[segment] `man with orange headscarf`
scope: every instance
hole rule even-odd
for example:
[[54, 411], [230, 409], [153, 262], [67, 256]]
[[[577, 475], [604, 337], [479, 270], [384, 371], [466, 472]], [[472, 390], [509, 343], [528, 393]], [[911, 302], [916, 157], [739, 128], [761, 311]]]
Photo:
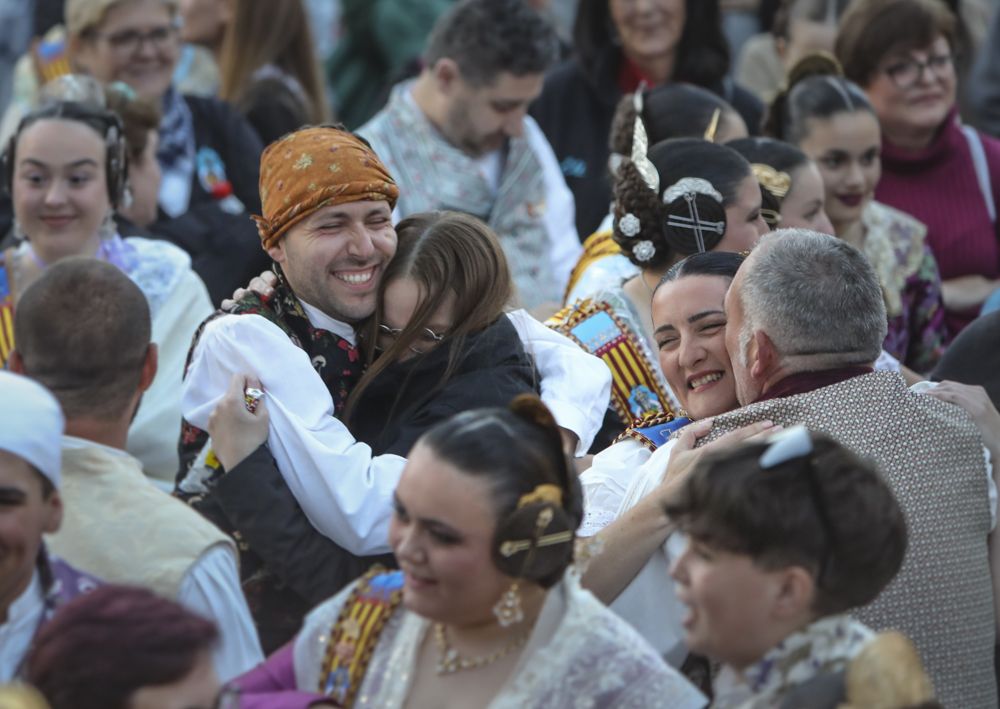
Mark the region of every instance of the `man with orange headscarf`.
[[[354, 324], [374, 313], [381, 277], [397, 246], [391, 214], [399, 193], [392, 177], [365, 141], [337, 127], [316, 127], [300, 130], [271, 145], [262, 156], [260, 185], [264, 216], [256, 218], [263, 245], [273, 259], [277, 280], [273, 293], [265, 298], [253, 293], [240, 300], [230, 315], [214, 316], [201, 329], [191, 353], [183, 401], [182, 461], [193, 463], [178, 482], [181, 495], [216, 497], [228, 483], [206, 445], [208, 420], [235, 375], [253, 374], [265, 389], [270, 423], [269, 452], [282, 476], [272, 486], [274, 501], [292, 519], [275, 520], [277, 508], [264, 505], [251, 530], [240, 529], [244, 543], [251, 533], [260, 542], [259, 525], [281, 525], [274, 531], [288, 537], [289, 526], [305, 519], [339, 547], [333, 585], [341, 586], [363, 572], [374, 556], [388, 552], [387, 534], [392, 494], [406, 459], [389, 454], [374, 456], [368, 446], [358, 443], [337, 417], [362, 371], [362, 359], [356, 347]], [[587, 450], [601, 421], [609, 392], [605, 365], [524, 314], [511, 315], [542, 376], [542, 394], [562, 426], [578, 438], [577, 454]], [[296, 631], [294, 623], [277, 621], [284, 630]], [[268, 630], [260, 627], [262, 642], [269, 647]], [[295, 495], [289, 507], [285, 486]], [[261, 606], [250, 597], [252, 611]], [[230, 508], [222, 517], [234, 517]], [[265, 603], [280, 608], [276, 600]]]

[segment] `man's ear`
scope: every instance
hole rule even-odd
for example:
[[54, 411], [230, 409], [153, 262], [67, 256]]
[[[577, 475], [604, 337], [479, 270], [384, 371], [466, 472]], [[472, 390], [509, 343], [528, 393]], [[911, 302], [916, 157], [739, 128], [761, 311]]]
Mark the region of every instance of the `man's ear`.
[[447, 95], [453, 93], [461, 77], [461, 72], [459, 67], [455, 61], [446, 57], [437, 61], [431, 69], [435, 84], [440, 92]]
[[139, 389], [144, 392], [149, 389], [153, 382], [158, 369], [158, 346], [154, 343], [149, 343], [142, 368], [139, 385]]
[[43, 528], [43, 532], [49, 534], [54, 534], [60, 529], [64, 513], [64, 509], [60, 494], [58, 490], [53, 490], [45, 501], [47, 512], [44, 522]]
[[750, 347], [755, 356], [749, 357], [751, 364], [751, 375], [756, 379], [764, 379], [777, 368], [780, 360], [780, 354], [770, 338], [764, 331], [759, 330], [754, 332]]
[[803, 616], [810, 617], [813, 613], [812, 608], [815, 600], [816, 586], [813, 576], [806, 568], [797, 565], [793, 565], [775, 572], [776, 591], [773, 611], [778, 618], [787, 619], [795, 619]]
[[23, 359], [19, 351], [15, 348], [10, 354], [8, 360], [8, 366], [9, 370], [17, 374], [26, 375]]
[[285, 252], [283, 246], [284, 240], [284, 236], [281, 237], [276, 244], [266, 249], [272, 260], [280, 264], [284, 264], [286, 260]]

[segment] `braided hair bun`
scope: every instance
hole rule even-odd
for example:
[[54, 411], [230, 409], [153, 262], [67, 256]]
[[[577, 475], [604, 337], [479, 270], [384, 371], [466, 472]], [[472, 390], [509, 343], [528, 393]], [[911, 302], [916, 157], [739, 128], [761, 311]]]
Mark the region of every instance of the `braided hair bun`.
[[514, 398], [509, 407], [511, 413], [540, 432], [546, 440], [556, 471], [561, 474], [559, 480], [541, 484], [519, 498], [515, 509], [498, 523], [493, 546], [494, 562], [501, 572], [514, 578], [522, 578], [542, 584], [560, 577], [573, 559], [575, 531], [582, 520], [582, 514], [566, 504], [571, 502], [570, 481], [575, 481], [562, 447], [562, 438], [555, 420], [551, 413], [536, 395], [526, 394]]
[[839, 112], [865, 110], [874, 113], [868, 98], [860, 87], [845, 78], [842, 67], [836, 58], [827, 53], [821, 52], [803, 57], [793, 66], [788, 75], [786, 86], [774, 99], [769, 107], [764, 126], [764, 134], [798, 145], [807, 133], [806, 120], [810, 118], [827, 118]]
[[498, 570], [510, 577], [528, 580], [547, 588], [558, 582], [573, 559], [575, 532], [583, 518], [582, 489], [563, 450], [562, 437], [553, 416], [537, 396], [526, 394], [516, 398], [508, 408], [479, 409], [462, 413], [431, 428], [420, 441], [439, 457], [468, 475], [487, 479], [498, 521], [494, 534], [492, 558]]

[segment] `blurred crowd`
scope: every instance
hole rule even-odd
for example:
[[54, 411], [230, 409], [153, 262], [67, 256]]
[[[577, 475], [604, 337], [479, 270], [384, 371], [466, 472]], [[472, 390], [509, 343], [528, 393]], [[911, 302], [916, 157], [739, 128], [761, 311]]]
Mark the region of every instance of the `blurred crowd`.
[[898, 707], [998, 708], [1000, 366], [1000, 4], [983, 0], [0, 0], [0, 708], [205, 709], [216, 707]]

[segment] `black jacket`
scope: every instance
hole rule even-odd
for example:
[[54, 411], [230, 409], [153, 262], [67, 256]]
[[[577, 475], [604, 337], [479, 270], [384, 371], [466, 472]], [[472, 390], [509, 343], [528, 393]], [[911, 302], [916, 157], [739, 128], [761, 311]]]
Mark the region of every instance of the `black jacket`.
[[[543, 92], [531, 108], [531, 113], [545, 134], [553, 149], [575, 201], [578, 235], [582, 241], [594, 232], [608, 213], [612, 195], [607, 166], [610, 150], [608, 146], [612, 120], [622, 93], [618, 86], [620, 55], [616, 52], [606, 52], [596, 63], [593, 71], [589, 73], [577, 59], [569, 59], [556, 66], [546, 78]], [[708, 88], [729, 102], [743, 117], [751, 133], [756, 134], [762, 121], [763, 105], [751, 93], [727, 79], [722, 85]]]
[[246, 120], [233, 107], [217, 99], [185, 96], [194, 124], [196, 150], [207, 147], [215, 150], [221, 158], [235, 195], [244, 205], [245, 211], [238, 214], [230, 214], [219, 207], [218, 200], [203, 188], [195, 169], [192, 179], [191, 197], [188, 211], [176, 218], [171, 218], [161, 212], [159, 220], [148, 228], [154, 237], [168, 240], [183, 249], [191, 256], [193, 269], [204, 281], [214, 305], [229, 297], [236, 288], [243, 286], [254, 276], [270, 267], [270, 258], [262, 248], [260, 237], [249, 215], [261, 212], [258, 185], [260, 156], [263, 148], [260, 139]]
[[[241, 575], [266, 652], [279, 647], [296, 633], [306, 612], [314, 605], [331, 596], [376, 563], [394, 565], [391, 555], [357, 558], [314, 529], [293, 496], [265, 445], [224, 475], [210, 494], [193, 505], [237, 540], [241, 555]], [[495, 324], [466, 340], [463, 356], [452, 377], [434, 392], [427, 392], [442, 376], [447, 362], [447, 347], [389, 367], [368, 389], [358, 404], [351, 429], [357, 439], [371, 445], [375, 454], [390, 453], [404, 455], [427, 429], [461, 411], [488, 406], [505, 406], [517, 394], [536, 391], [537, 376], [512, 324], [503, 316]], [[254, 577], [276, 576], [279, 586], [254, 583]], [[267, 598], [255, 598], [256, 593], [267, 593]]]

